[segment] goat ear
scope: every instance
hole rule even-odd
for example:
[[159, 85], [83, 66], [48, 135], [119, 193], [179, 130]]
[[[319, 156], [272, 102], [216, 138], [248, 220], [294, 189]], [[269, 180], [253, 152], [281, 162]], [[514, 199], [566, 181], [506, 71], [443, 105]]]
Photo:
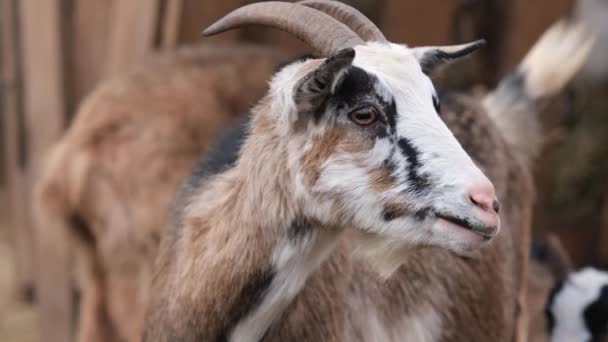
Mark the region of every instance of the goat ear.
[[328, 58], [315, 70], [307, 75], [299, 81], [295, 88], [294, 97], [295, 102], [300, 111], [310, 111], [319, 107], [327, 97], [333, 93], [342, 79], [345, 72], [351, 66], [355, 56], [355, 50], [351, 48], [340, 50], [340, 51]]
[[413, 48], [414, 55], [418, 60], [425, 74], [429, 75], [439, 66], [459, 59], [465, 57], [474, 52], [484, 45], [485, 45], [485, 40], [479, 40], [461, 45], [441, 46], [434, 46]]

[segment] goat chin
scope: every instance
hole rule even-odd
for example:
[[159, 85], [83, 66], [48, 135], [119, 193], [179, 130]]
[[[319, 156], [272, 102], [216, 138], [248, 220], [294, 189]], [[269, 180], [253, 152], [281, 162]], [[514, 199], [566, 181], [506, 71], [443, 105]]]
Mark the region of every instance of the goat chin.
[[410, 245], [403, 240], [387, 238], [378, 234], [371, 233], [358, 230], [352, 230], [349, 235], [355, 246], [352, 250], [354, 257], [367, 263], [374, 272], [383, 279], [387, 279], [391, 277], [404, 262], [410, 253], [422, 247]]
[[438, 248], [447, 249], [456, 255], [467, 258], [474, 256], [479, 248], [489, 243], [488, 240], [466, 229], [453, 227], [449, 223], [447, 226], [437, 223], [432, 226], [432, 230], [444, 229], [443, 234], [437, 235], [433, 238], [428, 238], [427, 243], [418, 243], [414, 244], [407, 240], [395, 238], [389, 238], [385, 235], [353, 229], [348, 233], [350, 240], [354, 243], [354, 248], [352, 248], [353, 256], [369, 265], [371, 270], [375, 272], [383, 279], [388, 279], [405, 263], [407, 259], [420, 250], [424, 248]]

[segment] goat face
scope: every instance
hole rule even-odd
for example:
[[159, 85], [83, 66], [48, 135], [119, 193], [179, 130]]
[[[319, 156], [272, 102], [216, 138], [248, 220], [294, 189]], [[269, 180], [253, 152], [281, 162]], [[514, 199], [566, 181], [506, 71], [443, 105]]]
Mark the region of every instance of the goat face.
[[[493, 185], [476, 166], [438, 115], [438, 99], [431, 81], [424, 71], [441, 58], [450, 55], [445, 50], [426, 48], [411, 49], [402, 45], [382, 43], [368, 43], [351, 49], [344, 49], [323, 61], [311, 60], [290, 65], [276, 75], [271, 85], [271, 94], [274, 112], [289, 113], [275, 120], [287, 118], [289, 165], [296, 181], [296, 195], [307, 215], [328, 225], [355, 227], [369, 237], [396, 242], [404, 246], [431, 245], [445, 247], [458, 252], [473, 249], [493, 237], [499, 229], [498, 208]], [[470, 46], [461, 47], [449, 52], [463, 55]]]

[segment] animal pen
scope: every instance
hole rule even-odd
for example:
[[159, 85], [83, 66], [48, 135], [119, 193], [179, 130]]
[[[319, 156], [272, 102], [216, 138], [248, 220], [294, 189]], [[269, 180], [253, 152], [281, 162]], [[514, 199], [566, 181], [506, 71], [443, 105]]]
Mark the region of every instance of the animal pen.
[[[3, 210], [1, 216], [3, 244], [9, 245], [15, 272], [11, 293], [0, 293], [0, 297], [12, 296], [33, 306], [39, 317], [36, 329], [49, 342], [71, 341], [74, 337], [76, 298], [73, 280], [74, 255], [67, 235], [43, 235], [32, 218], [32, 186], [39, 176], [49, 149], [65, 130], [83, 98], [103, 79], [122, 73], [154, 52], [173, 50], [180, 46], [218, 41], [252, 42], [285, 48], [295, 55], [308, 52], [305, 45], [284, 33], [262, 28], [228, 32], [216, 37], [202, 39], [201, 30], [233, 9], [255, 1], [237, 0], [1, 0], [0, 5], [0, 85], [1, 141], [0, 182]], [[351, 0], [346, 2], [360, 9], [377, 24], [390, 40], [414, 46], [458, 43], [484, 37], [489, 44], [478, 56], [460, 65], [458, 74], [451, 72], [439, 79], [439, 83], [463, 89], [476, 85], [493, 87], [501, 76], [516, 65], [541, 33], [556, 20], [571, 13], [574, 0], [439, 0], [417, 1], [389, 0]], [[606, 155], [606, 133], [595, 133], [596, 143], [588, 143], [580, 129], [608, 128], [607, 120], [598, 113], [572, 119], [583, 125], [570, 130], [566, 127], [573, 115], [566, 115], [565, 123], [547, 118], [551, 143], [541, 158], [542, 162], [537, 171], [539, 186], [535, 235], [541, 238], [548, 231], [557, 231], [577, 262], [608, 262], [608, 236], [608, 166], [600, 157]], [[554, 167], [568, 164], [562, 154], [577, 150], [583, 144], [588, 158], [598, 164], [583, 171], [569, 166], [555, 176]], [[585, 106], [594, 106], [594, 112], [603, 113], [608, 109], [604, 87], [584, 97]], [[570, 90], [573, 101], [564, 100], [552, 107], [552, 111], [564, 111], [564, 107], [580, 105], [581, 90]], [[574, 198], [583, 198], [586, 206], [570, 207]], [[549, 190], [556, 188], [556, 178], [563, 184], [558, 194]], [[3, 313], [0, 309], [0, 339], [4, 340], [2, 318]]]

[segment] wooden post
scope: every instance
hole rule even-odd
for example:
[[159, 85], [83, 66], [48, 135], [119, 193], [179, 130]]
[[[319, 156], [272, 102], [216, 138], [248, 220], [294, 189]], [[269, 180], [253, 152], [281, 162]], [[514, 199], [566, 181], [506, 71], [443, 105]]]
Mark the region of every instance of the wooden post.
[[71, 50], [73, 62], [69, 67], [69, 71], [72, 94], [72, 103], [77, 105], [86, 95], [92, 91], [97, 83], [102, 79], [105, 72], [108, 57], [109, 33], [111, 25], [110, 18], [112, 6], [112, 1], [71, 0], [74, 1], [74, 14], [72, 28], [67, 32], [71, 41]]
[[170, 49], [175, 48], [178, 42], [179, 36], [179, 29], [183, 6], [183, 0], [166, 0], [165, 5], [165, 9], [163, 17], [161, 37], [161, 47], [164, 49]]
[[[31, 202], [31, 185], [39, 176], [44, 159], [53, 143], [58, 139], [64, 127], [65, 118], [64, 69], [62, 32], [61, 27], [63, 23], [60, 12], [61, 0], [19, 0], [19, 15], [22, 37], [25, 122], [29, 161], [27, 198]], [[32, 243], [30, 247], [39, 246], [37, 294], [41, 318], [41, 340], [52, 342], [64, 342], [72, 340], [73, 328], [73, 313], [69, 245], [66, 231], [59, 229], [55, 231], [46, 227], [36, 227], [36, 245]]]
[[33, 231], [28, 218], [24, 156], [25, 151], [21, 141], [23, 131], [22, 122], [23, 115], [21, 103], [22, 88], [20, 68], [19, 30], [16, 19], [17, 10], [16, 5], [16, 0], [5, 0], [0, 3], [0, 22], [2, 35], [1, 39], [2, 63], [1, 71], [2, 79], [2, 105], [4, 137], [3, 145], [5, 150], [5, 163], [7, 170], [8, 200], [9, 204], [11, 235], [14, 259], [16, 268], [17, 290], [20, 297], [31, 302], [34, 295], [34, 264]]
[[154, 49], [155, 45], [156, 31], [158, 23], [158, 14], [160, 6], [160, 0], [125, 0], [121, 1], [114, 1], [112, 5], [111, 16], [110, 37], [108, 53], [108, 61], [107, 70], [108, 74], [112, 74], [122, 69], [126, 66], [140, 59]]

